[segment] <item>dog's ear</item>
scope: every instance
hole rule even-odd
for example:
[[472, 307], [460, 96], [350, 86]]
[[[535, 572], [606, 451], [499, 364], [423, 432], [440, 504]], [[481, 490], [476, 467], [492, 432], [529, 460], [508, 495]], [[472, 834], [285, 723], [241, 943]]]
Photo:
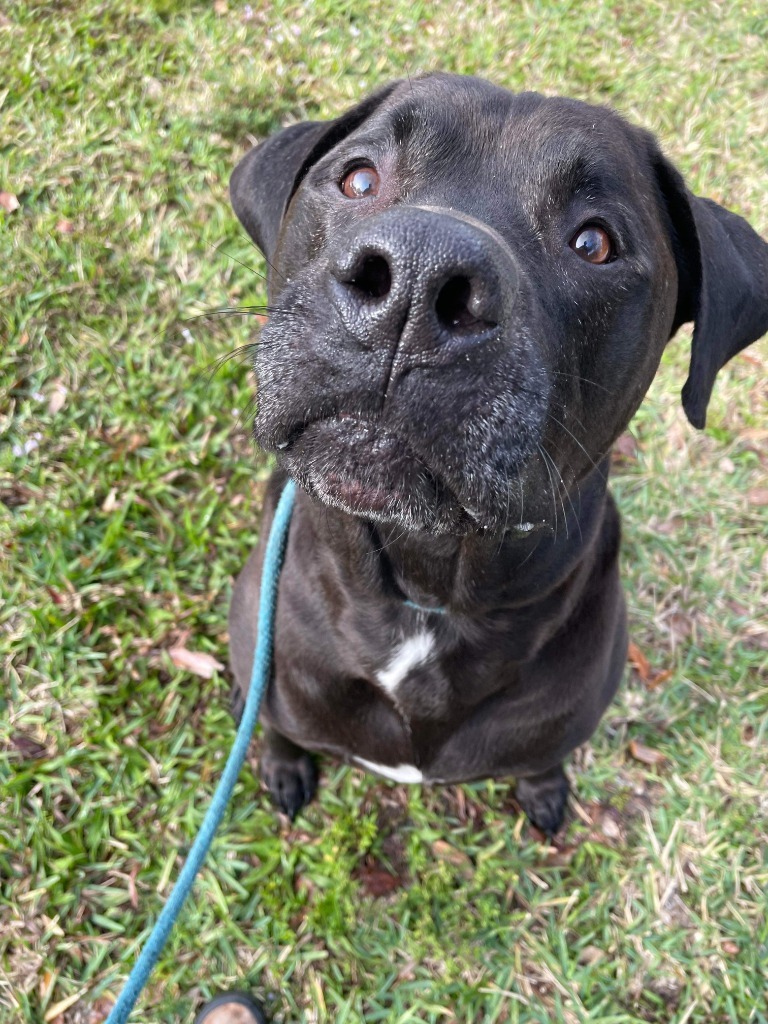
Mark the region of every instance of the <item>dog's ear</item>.
[[672, 333], [684, 322], [693, 320], [694, 328], [689, 375], [682, 392], [682, 405], [689, 420], [697, 429], [705, 426], [707, 408], [717, 372], [728, 360], [768, 331], [768, 244], [741, 218], [712, 201], [691, 195], [678, 171], [656, 149], [654, 162], [657, 178], [668, 214], [678, 272], [678, 302]]
[[230, 196], [235, 213], [267, 259], [271, 260], [283, 218], [292, 197], [311, 166], [365, 121], [400, 83], [396, 81], [379, 90], [335, 120], [327, 122], [303, 122], [288, 127], [256, 146], [237, 164], [230, 181]]

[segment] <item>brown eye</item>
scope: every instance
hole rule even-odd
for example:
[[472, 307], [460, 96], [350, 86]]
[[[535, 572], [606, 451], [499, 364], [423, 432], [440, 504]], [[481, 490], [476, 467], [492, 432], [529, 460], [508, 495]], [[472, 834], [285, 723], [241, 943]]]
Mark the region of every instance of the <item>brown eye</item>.
[[342, 180], [340, 186], [342, 193], [349, 198], [356, 199], [374, 196], [378, 193], [380, 180], [378, 173], [372, 166], [363, 166], [350, 171]]
[[613, 245], [610, 237], [606, 231], [597, 225], [592, 224], [584, 227], [570, 240], [570, 246], [582, 259], [593, 264], [603, 264], [609, 261], [613, 253]]

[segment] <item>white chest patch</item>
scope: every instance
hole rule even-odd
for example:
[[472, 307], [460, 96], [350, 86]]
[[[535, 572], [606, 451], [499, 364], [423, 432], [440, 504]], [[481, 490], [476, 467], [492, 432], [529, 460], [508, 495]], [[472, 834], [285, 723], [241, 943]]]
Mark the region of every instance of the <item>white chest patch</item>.
[[380, 764], [368, 761], [359, 757], [355, 757], [356, 763], [367, 770], [398, 782], [409, 783], [419, 783], [423, 781], [423, 773], [413, 765], [401, 765], [393, 766]]
[[389, 693], [393, 695], [400, 684], [414, 668], [427, 662], [431, 657], [435, 644], [435, 638], [433, 634], [425, 630], [405, 640], [396, 650], [385, 668], [376, 673], [376, 678], [380, 686]]

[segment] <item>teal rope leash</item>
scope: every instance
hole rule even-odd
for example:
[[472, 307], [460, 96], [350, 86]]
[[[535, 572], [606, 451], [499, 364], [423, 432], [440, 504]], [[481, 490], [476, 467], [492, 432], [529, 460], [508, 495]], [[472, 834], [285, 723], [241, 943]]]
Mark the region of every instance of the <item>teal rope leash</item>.
[[158, 959], [207, 853], [224, 813], [246, 756], [251, 736], [254, 730], [261, 702], [270, 674], [273, 650], [274, 622], [279, 578], [295, 496], [296, 485], [290, 479], [285, 486], [278, 503], [268, 540], [262, 573], [257, 640], [250, 685], [237, 733], [221, 778], [198, 834], [192, 846], [175, 885], [117, 1000], [105, 1024], [125, 1024]]

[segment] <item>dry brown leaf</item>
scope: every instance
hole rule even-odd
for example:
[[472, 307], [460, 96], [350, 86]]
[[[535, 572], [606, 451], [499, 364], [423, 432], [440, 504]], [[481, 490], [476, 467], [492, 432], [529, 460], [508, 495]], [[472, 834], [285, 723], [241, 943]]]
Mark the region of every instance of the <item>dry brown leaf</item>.
[[211, 655], [204, 652], [196, 652], [180, 646], [169, 649], [171, 659], [176, 667], [188, 670], [194, 674], [207, 679], [212, 678], [214, 672], [223, 670], [225, 666]]
[[692, 615], [682, 610], [673, 610], [663, 616], [661, 623], [668, 631], [674, 643], [686, 640], [694, 633], [695, 625]]
[[605, 957], [605, 951], [594, 945], [588, 945], [581, 950], [578, 956], [578, 962], [582, 965], [592, 965]]
[[666, 756], [658, 750], [647, 746], [633, 739], [630, 741], [628, 746], [630, 754], [633, 758], [641, 763], [652, 766], [661, 764], [667, 760]]
[[614, 465], [627, 465], [637, 461], [638, 451], [639, 450], [636, 438], [630, 432], [625, 432], [616, 440], [613, 446], [612, 461]]
[[114, 1001], [107, 997], [101, 997], [89, 1008], [88, 1015], [83, 1020], [83, 1024], [104, 1024], [113, 1008]]
[[622, 832], [619, 823], [615, 817], [606, 813], [602, 818], [600, 822], [600, 828], [602, 832], [607, 838], [616, 840], [621, 838]]
[[470, 857], [465, 853], [443, 840], [438, 839], [431, 844], [432, 852], [436, 859], [446, 862], [450, 864], [457, 869], [462, 876], [471, 876], [474, 871], [473, 865]]
[[665, 670], [653, 674], [650, 664], [645, 656], [636, 644], [630, 641], [628, 649], [628, 661], [636, 671], [640, 679], [648, 689], [654, 690], [668, 680], [672, 674], [672, 670]]
[[117, 489], [112, 487], [103, 502], [101, 508], [103, 512], [108, 514], [114, 511], [118, 507], [117, 496]]
[[750, 648], [764, 650], [768, 650], [768, 629], [754, 623], [746, 626], [744, 641], [745, 645]]
[[[547, 865], [555, 867], [568, 867], [572, 862], [580, 847], [580, 843], [560, 846], [549, 845], [544, 856], [544, 861]], [[548, 841], [545, 836], [538, 840], [546, 845]]]
[[25, 504], [35, 497], [36, 492], [15, 480], [0, 484], [0, 502], [10, 508], [21, 506]]
[[655, 523], [653, 527], [655, 532], [666, 536], [675, 534], [684, 524], [684, 518], [678, 514], [674, 514], [667, 519]]
[[752, 488], [747, 493], [747, 500], [750, 505], [761, 507], [768, 506], [768, 488]]
[[7, 213], [11, 213], [20, 208], [20, 204], [16, 195], [4, 191], [0, 191], [0, 205]]
[[80, 991], [69, 996], [59, 1001], [48, 1009], [43, 1019], [47, 1024], [51, 1024], [58, 1017], [80, 1000], [87, 990], [87, 987]]
[[[104, 1024], [108, 1017], [114, 1005], [114, 1001], [108, 997], [100, 997], [87, 1008], [82, 1004], [76, 1007], [74, 1019], [81, 1024]], [[66, 1019], [72, 1019], [71, 1015], [60, 1014], [51, 1021], [50, 1024], [64, 1024]]]
[[651, 676], [650, 664], [645, 656], [639, 648], [634, 642], [630, 641], [628, 649], [628, 661], [636, 670], [642, 682], [647, 684]]
[[57, 979], [58, 975], [50, 970], [45, 970], [39, 980], [39, 993], [41, 1000], [45, 1000], [48, 996]]
[[652, 677], [646, 684], [649, 690], [655, 690], [670, 679], [673, 674], [672, 670], [663, 670]]
[[48, 403], [48, 411], [50, 415], [56, 415], [64, 407], [68, 391], [65, 385], [60, 381], [56, 381], [53, 386], [50, 395]]
[[397, 875], [389, 871], [378, 860], [370, 864], [364, 864], [354, 873], [366, 895], [374, 898], [384, 896], [402, 888], [402, 879]]
[[763, 362], [758, 355], [754, 355], [750, 353], [742, 352], [739, 358], [761, 369], [763, 368]]
[[46, 746], [35, 739], [22, 733], [15, 733], [10, 738], [11, 745], [21, 754], [25, 762], [40, 760], [48, 755]]

